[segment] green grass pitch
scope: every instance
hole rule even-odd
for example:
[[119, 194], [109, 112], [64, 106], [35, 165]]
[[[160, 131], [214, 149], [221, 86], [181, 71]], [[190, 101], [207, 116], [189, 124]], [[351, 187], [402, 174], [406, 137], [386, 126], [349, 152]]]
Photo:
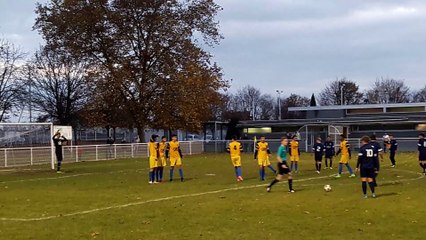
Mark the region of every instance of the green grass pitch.
[[[390, 168], [387, 155], [378, 179], [377, 198], [362, 199], [360, 178], [349, 179], [346, 172], [340, 180], [330, 176], [337, 172], [337, 160], [333, 170], [323, 170], [320, 175], [315, 173], [312, 155], [303, 154], [300, 163], [300, 173], [294, 175], [296, 193], [288, 193], [286, 181], [276, 185], [270, 194], [265, 191], [266, 185], [273, 179], [273, 175], [267, 168], [267, 181], [259, 182], [256, 163], [249, 154], [243, 156], [243, 170], [244, 182], [237, 184], [228, 154], [205, 154], [184, 157], [184, 167], [186, 181], [149, 185], [147, 174], [148, 159], [127, 159], [108, 161], [73, 163], [63, 165], [65, 174], [57, 174], [48, 169], [47, 165], [0, 170], [0, 239], [210, 239], [369, 239], [423, 239], [426, 235], [426, 178], [420, 175], [416, 153], [397, 153], [397, 169]], [[332, 192], [324, 192], [323, 187], [326, 183], [332, 186]], [[355, 159], [350, 163], [355, 168]], [[165, 174], [168, 179], [168, 167]]]

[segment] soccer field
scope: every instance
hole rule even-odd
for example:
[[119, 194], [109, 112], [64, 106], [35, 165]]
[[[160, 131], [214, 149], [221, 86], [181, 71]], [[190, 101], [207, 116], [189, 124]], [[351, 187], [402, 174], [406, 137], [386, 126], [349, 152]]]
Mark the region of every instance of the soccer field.
[[[273, 174], [267, 169], [267, 181], [260, 183], [256, 164], [251, 155], [243, 155], [243, 170], [244, 182], [237, 184], [228, 154], [210, 154], [187, 156], [184, 160], [185, 183], [178, 181], [149, 185], [147, 174], [148, 159], [130, 159], [64, 164], [64, 174], [55, 174], [47, 165], [0, 170], [0, 239], [230, 239], [391, 239], [422, 239], [426, 236], [425, 179], [420, 173], [416, 153], [397, 153], [397, 169], [390, 168], [388, 158], [384, 162], [378, 179], [377, 198], [362, 199], [360, 178], [349, 179], [346, 172], [341, 179], [335, 179], [331, 176], [337, 172], [337, 160], [333, 170], [323, 170], [320, 175], [315, 173], [312, 155], [302, 154], [299, 173], [294, 176], [295, 193], [288, 193], [286, 181], [276, 185], [270, 194], [265, 191], [266, 184], [273, 178]], [[330, 184], [333, 190], [329, 193], [323, 190], [324, 184]], [[350, 164], [355, 168], [355, 159]]]

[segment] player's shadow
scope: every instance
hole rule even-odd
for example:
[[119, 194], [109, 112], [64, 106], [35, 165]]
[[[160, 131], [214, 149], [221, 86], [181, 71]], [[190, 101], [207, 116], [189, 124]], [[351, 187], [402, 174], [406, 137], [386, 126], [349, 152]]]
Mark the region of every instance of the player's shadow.
[[398, 195], [398, 193], [392, 192], [388, 193], [384, 193], [380, 194], [377, 195], [378, 198], [385, 197], [393, 196]]
[[398, 185], [402, 185], [403, 183], [404, 182], [400, 182], [394, 181], [396, 182], [391, 182], [381, 183], [383, 184], [378, 183], [379, 185], [378, 184], [379, 188], [381, 186], [385, 186]]

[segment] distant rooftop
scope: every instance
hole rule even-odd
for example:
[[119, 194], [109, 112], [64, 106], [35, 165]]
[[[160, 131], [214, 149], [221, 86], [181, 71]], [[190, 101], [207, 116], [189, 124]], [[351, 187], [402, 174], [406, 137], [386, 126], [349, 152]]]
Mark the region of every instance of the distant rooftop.
[[411, 108], [415, 107], [419, 108], [424, 107], [423, 111], [426, 111], [426, 105], [425, 101], [420, 103], [399, 103], [377, 104], [369, 104], [347, 105], [337, 105], [321, 106], [317, 106], [311, 107], [313, 106], [305, 107], [289, 107], [288, 110], [289, 112], [304, 111], [326, 110], [338, 110], [359, 109], [380, 109], [378, 108], [384, 109], [385, 113], [387, 108]]

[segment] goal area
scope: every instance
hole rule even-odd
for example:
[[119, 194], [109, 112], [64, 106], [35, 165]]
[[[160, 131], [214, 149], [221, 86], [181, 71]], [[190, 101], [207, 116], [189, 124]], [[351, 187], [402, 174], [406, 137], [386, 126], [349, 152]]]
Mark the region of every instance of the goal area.
[[53, 142], [51, 139], [54, 133], [54, 128], [52, 123], [0, 123], [0, 166], [6, 167], [11, 166], [19, 166], [51, 163], [53, 169], [55, 163]]

